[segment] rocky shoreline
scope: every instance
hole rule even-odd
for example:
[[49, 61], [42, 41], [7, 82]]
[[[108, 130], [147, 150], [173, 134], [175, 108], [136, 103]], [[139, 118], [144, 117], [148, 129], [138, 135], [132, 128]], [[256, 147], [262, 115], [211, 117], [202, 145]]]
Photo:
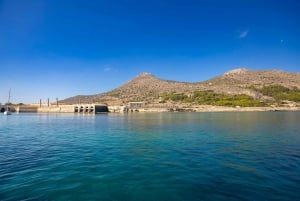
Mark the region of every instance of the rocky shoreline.
[[249, 112], [254, 111], [252, 112], [261, 111], [300, 111], [300, 107], [233, 107], [215, 106], [198, 106], [200, 107], [192, 108], [195, 112], [220, 112], [231, 111], [229, 112], [238, 111], [236, 112], [244, 111]]
[[[229, 107], [223, 106], [203, 105], [197, 105], [199, 106], [184, 107], [180, 107], [166, 108], [152, 107], [135, 109], [127, 111], [128, 112], [253, 112], [266, 111], [264, 112], [271, 111], [275, 111], [273, 112], [282, 111], [300, 111], [300, 107]], [[110, 109], [110, 112], [121, 112], [121, 111], [117, 109], [118, 110], [114, 109], [114, 110]]]

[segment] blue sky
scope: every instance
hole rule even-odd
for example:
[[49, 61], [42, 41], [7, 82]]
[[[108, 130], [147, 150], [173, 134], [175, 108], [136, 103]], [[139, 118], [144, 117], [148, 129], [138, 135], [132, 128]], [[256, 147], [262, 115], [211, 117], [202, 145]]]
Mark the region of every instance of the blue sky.
[[17, 103], [21, 102], [26, 103], [38, 102], [40, 98], [45, 102], [48, 97], [53, 102], [57, 97], [61, 99], [81, 94], [96, 94], [116, 88], [143, 72], [150, 72], [159, 77], [172, 80], [196, 82], [206, 80], [235, 68], [244, 67], [251, 69], [279, 69], [292, 72], [300, 72], [300, 1], [296, 0], [165, 0], [142, 1], [138, 0], [93, 0], [89, 1], [79, 0], [0, 0], [0, 102], [6, 102], [8, 91], [12, 87], [12, 102]]

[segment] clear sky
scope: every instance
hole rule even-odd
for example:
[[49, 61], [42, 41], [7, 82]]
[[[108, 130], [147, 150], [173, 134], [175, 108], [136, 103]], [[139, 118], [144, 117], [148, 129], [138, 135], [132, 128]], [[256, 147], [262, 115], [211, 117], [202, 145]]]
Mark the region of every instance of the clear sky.
[[0, 0], [0, 102], [5, 103], [8, 95], [9, 88], [12, 89], [12, 102], [17, 103], [21, 102], [26, 103], [38, 102], [40, 98], [45, 102], [48, 97], [52, 101], [77, 95], [84, 95], [101, 93], [118, 87], [143, 72], [150, 72], [158, 77], [171, 80], [197, 82], [206, 80], [235, 68], [244, 67], [251, 69], [279, 69], [292, 72], [300, 72], [300, 0], [144, 0], [14, 0]]

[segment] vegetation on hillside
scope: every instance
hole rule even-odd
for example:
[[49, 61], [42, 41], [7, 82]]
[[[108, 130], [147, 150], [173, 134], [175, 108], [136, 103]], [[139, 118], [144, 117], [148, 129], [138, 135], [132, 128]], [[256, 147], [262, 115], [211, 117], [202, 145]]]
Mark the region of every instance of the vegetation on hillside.
[[[207, 104], [219, 105], [240, 106], [284, 105], [289, 103], [285, 100], [294, 101], [300, 104], [300, 73], [290, 73], [279, 71], [255, 71], [238, 69], [207, 81], [194, 83], [170, 81], [157, 78], [150, 74], [143, 74], [137, 77], [120, 87], [108, 92], [100, 94], [83, 96], [76, 96], [60, 101], [67, 104], [77, 104], [79, 99], [81, 103], [106, 103], [109, 105], [120, 105], [132, 101], [141, 101], [154, 104], [160, 101], [161, 103], [172, 101], [178, 103]], [[269, 86], [271, 82], [274, 86]], [[255, 95], [255, 99], [250, 94]], [[293, 89], [293, 86], [298, 87]], [[238, 95], [231, 95], [233, 94], [240, 94]]]
[[294, 87], [290, 89], [280, 85], [272, 85], [268, 86], [264, 86], [259, 88], [257, 87], [252, 86], [249, 88], [260, 93], [266, 96], [269, 96], [273, 98], [277, 101], [289, 100], [290, 101], [300, 102], [300, 89]]
[[244, 94], [236, 95], [222, 94], [216, 93], [212, 91], [194, 91], [192, 95], [189, 96], [185, 94], [181, 93], [177, 93], [173, 92], [174, 93], [165, 94], [163, 97], [163, 102], [170, 100], [175, 102], [190, 103], [221, 106], [234, 106], [251, 107], [260, 106], [258, 107], [267, 106], [267, 102], [255, 99], [250, 96]]

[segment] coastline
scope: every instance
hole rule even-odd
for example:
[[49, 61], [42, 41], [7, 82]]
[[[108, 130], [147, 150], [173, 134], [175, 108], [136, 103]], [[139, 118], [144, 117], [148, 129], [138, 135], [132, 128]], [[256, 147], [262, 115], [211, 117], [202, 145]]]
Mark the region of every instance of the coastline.
[[292, 112], [299, 111], [300, 111], [300, 108], [298, 107], [291, 108], [289, 107], [243, 107], [239, 108], [227, 107], [218, 106], [220, 107], [214, 107], [197, 109], [196, 112], [271, 112], [288, 111]]
[[300, 107], [241, 107], [237, 108], [233, 107], [213, 106], [209, 106], [211, 107], [206, 107], [196, 108], [196, 111], [199, 112], [223, 112], [227, 111], [234, 112], [234, 111], [239, 112], [244, 112], [242, 111], [249, 112], [266, 111], [300, 111]]
[[[222, 106], [204, 105], [198, 105], [200, 106], [184, 107], [179, 107], [175, 110], [173, 111], [169, 111], [165, 109], [156, 108], [152, 108], [140, 109], [135, 112], [250, 112], [267, 111], [265, 112], [272, 111], [276, 112], [279, 111], [300, 111], [300, 107], [230, 107]], [[131, 111], [134, 112], [136, 111]]]
[[84, 104], [80, 106], [81, 110], [78, 109], [78, 105], [64, 105], [44, 107], [39, 107], [31, 105], [23, 106], [19, 106], [14, 108], [16, 112], [23, 113], [29, 112], [30, 113], [84, 113], [96, 113], [100, 112], [101, 113], [105, 112], [116, 113], [129, 113], [146, 112], [144, 113], [151, 112], [242, 112], [275, 111], [273, 112], [280, 111], [300, 111], [300, 106], [284, 106], [278, 107], [280, 106], [274, 107], [276, 106], [270, 107], [234, 107], [224, 106], [202, 105], [176, 105], [170, 106], [154, 105], [137, 108], [129, 108], [125, 106], [103, 106], [105, 105], [100, 106], [108, 109], [105, 111], [101, 111], [94, 109], [99, 107], [99, 105], [88, 104]]

